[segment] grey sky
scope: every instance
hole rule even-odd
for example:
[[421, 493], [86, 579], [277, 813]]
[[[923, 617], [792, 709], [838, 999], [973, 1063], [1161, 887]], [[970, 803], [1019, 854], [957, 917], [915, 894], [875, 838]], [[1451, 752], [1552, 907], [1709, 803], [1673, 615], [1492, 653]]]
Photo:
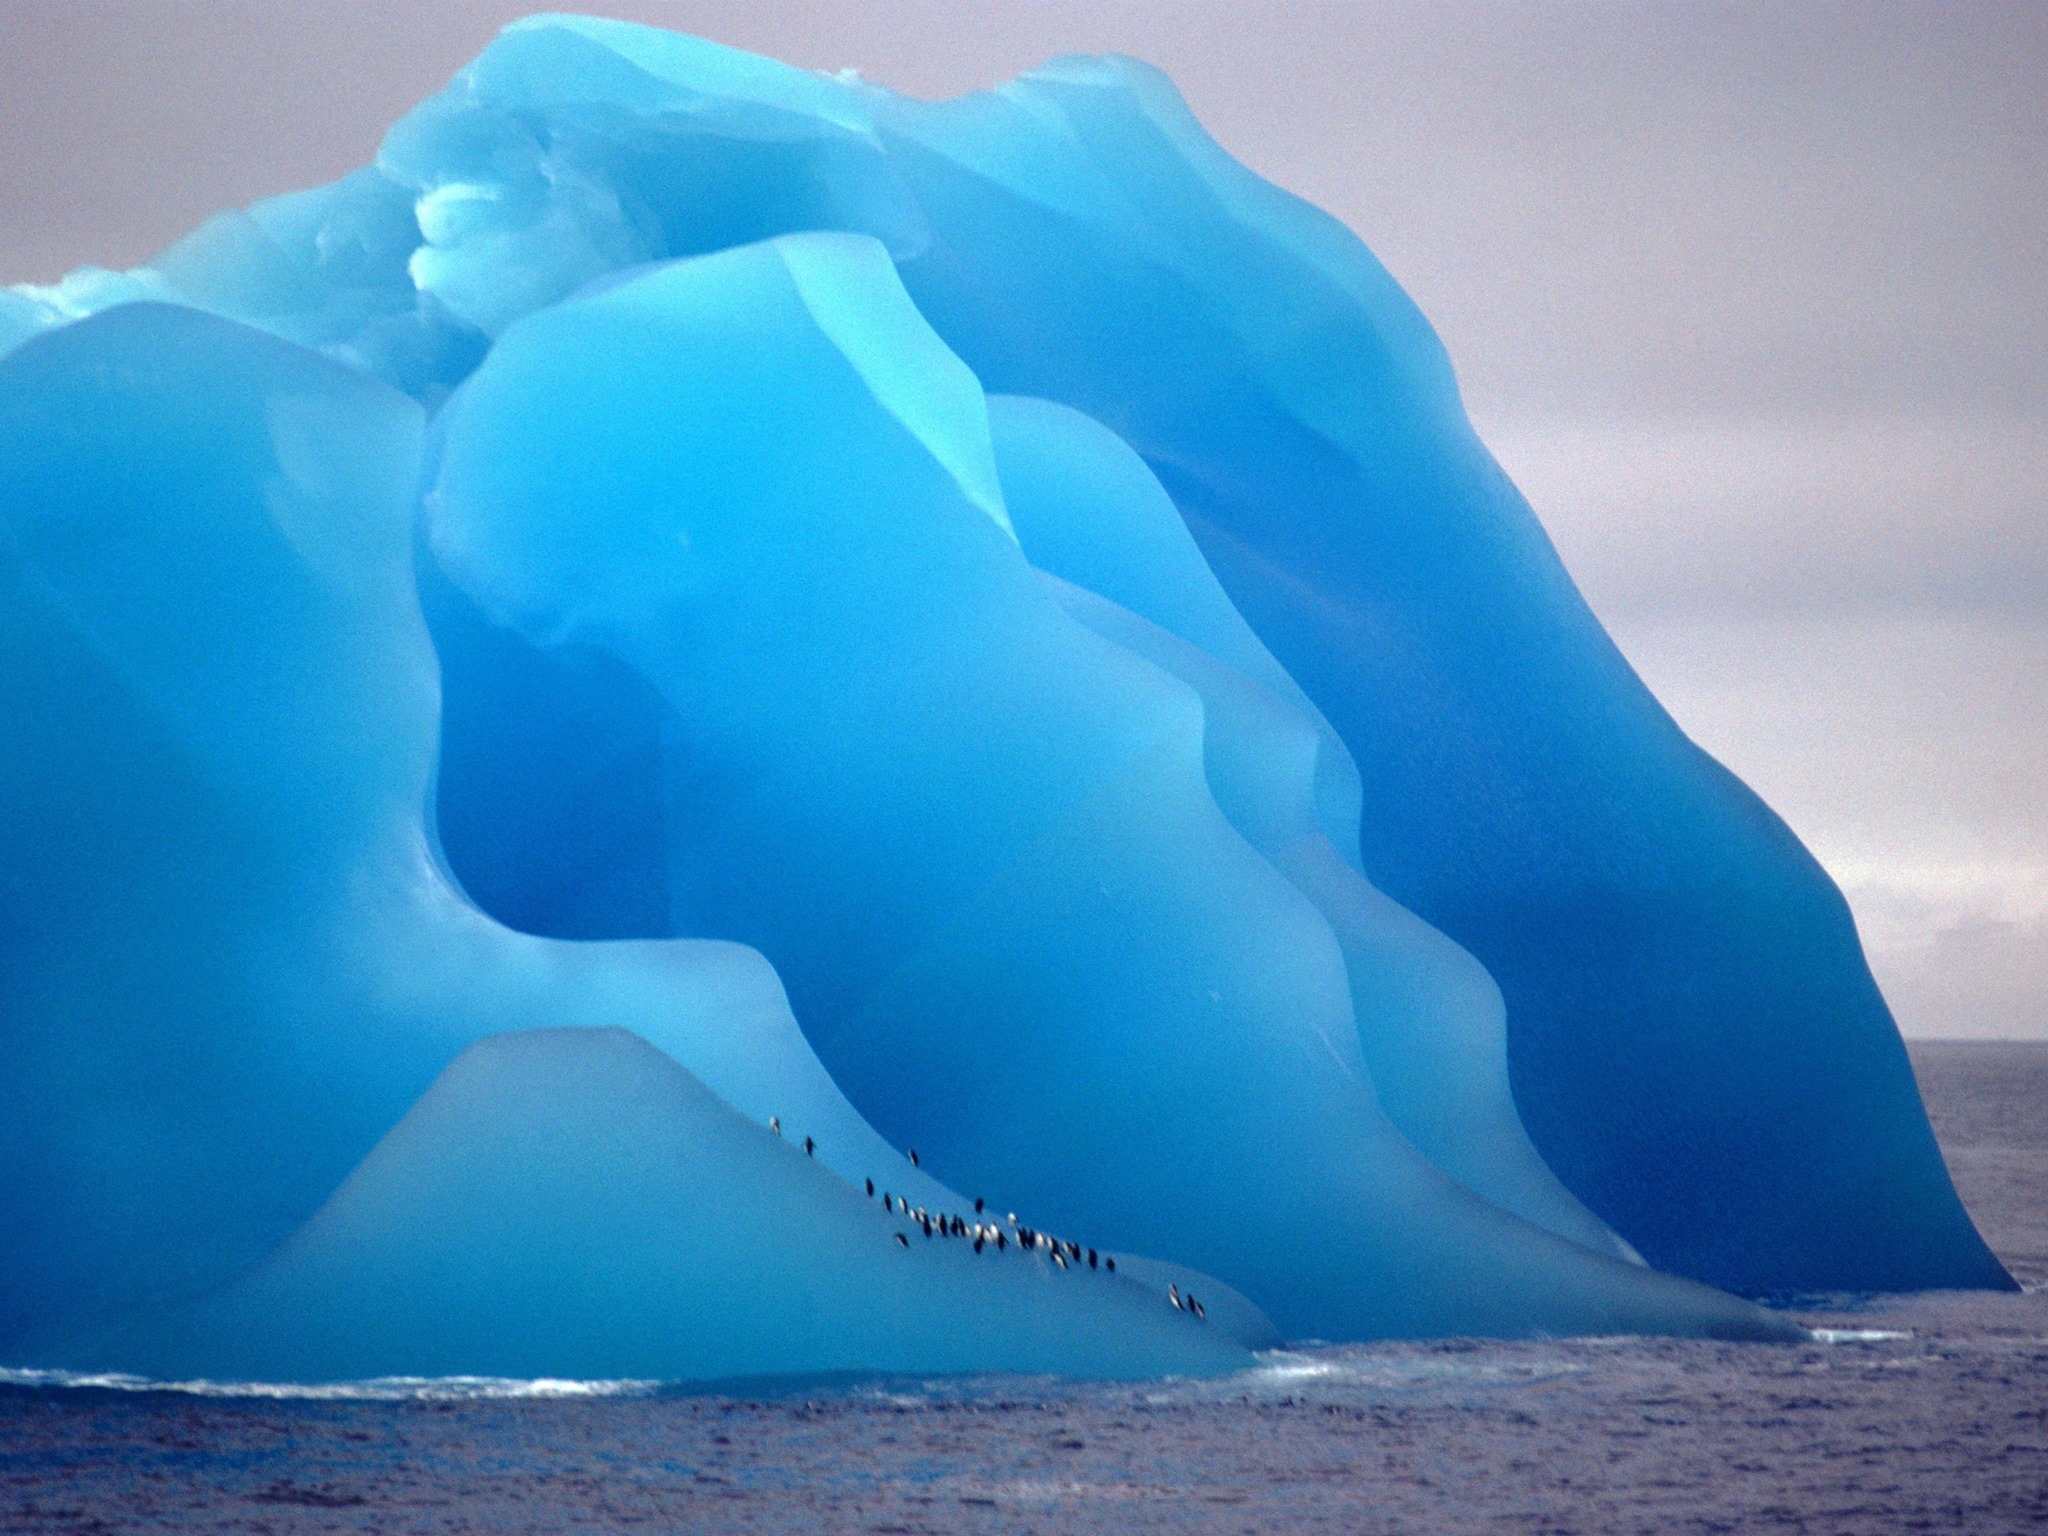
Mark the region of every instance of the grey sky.
[[[1166, 67], [1213, 132], [1245, 161], [1350, 222], [1419, 301], [1449, 345], [1476, 422], [1533, 501], [1596, 607], [1680, 721], [1770, 798], [1845, 883], [1885, 987], [1909, 1032], [2048, 1034], [2048, 258], [2048, 3], [1736, 5], [1002, 2], [638, 3], [593, 6], [934, 97], [990, 84], [1059, 51], [1123, 50]], [[0, 100], [0, 280], [46, 280], [79, 263], [131, 264], [218, 208], [335, 176], [369, 159], [384, 125], [438, 85], [524, 5], [467, 1], [0, 0], [10, 85]]]

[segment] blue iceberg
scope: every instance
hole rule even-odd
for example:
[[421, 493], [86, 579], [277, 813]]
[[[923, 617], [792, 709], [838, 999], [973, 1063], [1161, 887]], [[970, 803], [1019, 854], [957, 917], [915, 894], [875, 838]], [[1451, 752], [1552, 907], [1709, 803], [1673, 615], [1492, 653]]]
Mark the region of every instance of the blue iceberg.
[[[725, 1377], [837, 1369], [1008, 1369], [1123, 1375], [1232, 1369], [1271, 1329], [1217, 1281], [1218, 1327], [1188, 1327], [1143, 1266], [1057, 1261], [882, 1142], [819, 1064], [760, 955], [720, 941], [572, 942], [517, 933], [481, 913], [451, 881], [428, 833], [438, 676], [413, 577], [423, 412], [390, 387], [279, 340], [189, 308], [134, 303], [56, 331], [0, 360], [0, 455], [11, 472], [0, 574], [12, 747], [6, 756], [8, 956], [0, 1053], [0, 1219], [12, 1236], [0, 1277], [0, 1348], [16, 1359], [249, 1380], [420, 1374]], [[997, 1223], [970, 1267], [969, 1222]]]
[[993, 93], [927, 104], [644, 27], [550, 15], [515, 24], [350, 178], [216, 218], [145, 266], [0, 295], [0, 691], [8, 709], [0, 902], [0, 1354], [27, 1363], [292, 1379], [428, 1373], [715, 1378], [795, 1372], [1007, 1369], [1121, 1376], [1230, 1370], [1278, 1338], [1647, 1331], [1774, 1339], [1791, 1325], [1728, 1292], [2010, 1284], [1957, 1202], [1840, 896], [1782, 823], [1680, 734], [1599, 630], [1527, 508], [1472, 434], [1430, 328], [1351, 234], [1225, 157], [1157, 73], [1124, 59], [1061, 60]]

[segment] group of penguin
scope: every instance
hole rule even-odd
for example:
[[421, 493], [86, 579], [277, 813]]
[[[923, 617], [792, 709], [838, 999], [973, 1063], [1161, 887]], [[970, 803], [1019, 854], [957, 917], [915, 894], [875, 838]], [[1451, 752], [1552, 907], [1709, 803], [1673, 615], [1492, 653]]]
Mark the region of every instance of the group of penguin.
[[[886, 1212], [902, 1215], [920, 1228], [926, 1238], [939, 1237], [971, 1239], [973, 1252], [979, 1254], [992, 1245], [1000, 1253], [1013, 1246], [1023, 1253], [1046, 1252], [1055, 1266], [1062, 1271], [1085, 1262], [1088, 1269], [1116, 1273], [1116, 1260], [1071, 1240], [1063, 1240], [1021, 1224], [1012, 1212], [1003, 1225], [984, 1218], [986, 1201], [978, 1197], [974, 1202], [975, 1218], [972, 1222], [957, 1214], [933, 1213], [923, 1206], [912, 1207], [906, 1198], [884, 1190], [879, 1193]], [[1176, 1284], [1168, 1285], [1168, 1301], [1177, 1310], [1205, 1320], [1206, 1308], [1192, 1293], [1182, 1293]], [[807, 1156], [815, 1156], [816, 1143], [808, 1134], [801, 1143]], [[866, 1197], [877, 1198], [877, 1188], [872, 1177], [864, 1179]], [[895, 1231], [893, 1240], [905, 1249], [910, 1246], [907, 1232]], [[778, 1137], [783, 1134], [779, 1117], [770, 1117], [769, 1127]], [[920, 1166], [919, 1154], [912, 1148], [906, 1154], [913, 1168]]]

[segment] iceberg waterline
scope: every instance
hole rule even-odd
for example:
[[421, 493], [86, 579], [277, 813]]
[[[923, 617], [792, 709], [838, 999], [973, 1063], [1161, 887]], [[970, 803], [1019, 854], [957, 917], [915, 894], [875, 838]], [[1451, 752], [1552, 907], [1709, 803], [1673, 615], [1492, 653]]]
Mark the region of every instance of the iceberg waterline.
[[1956, 1201], [1840, 898], [1782, 824], [1677, 732], [1598, 630], [1523, 503], [1472, 436], [1428, 325], [1349, 232], [1228, 160], [1155, 72], [1126, 60], [1060, 60], [996, 92], [928, 105], [644, 27], [547, 16], [514, 25], [346, 180], [217, 218], [144, 268], [1, 294], [0, 639], [0, 840], [0, 1221], [21, 1238], [0, 1272], [0, 1356], [22, 1365], [267, 1381], [446, 1375], [589, 1379], [1000, 1369], [1128, 1376], [1234, 1369], [1276, 1338], [1646, 1331], [1782, 1338], [1789, 1325], [1722, 1292], [2008, 1284]]

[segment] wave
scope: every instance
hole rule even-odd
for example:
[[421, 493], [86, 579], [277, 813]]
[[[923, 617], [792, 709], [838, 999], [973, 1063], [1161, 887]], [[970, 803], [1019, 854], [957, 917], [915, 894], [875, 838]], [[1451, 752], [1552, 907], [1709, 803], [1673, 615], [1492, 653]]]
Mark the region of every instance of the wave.
[[669, 1385], [658, 1381], [633, 1379], [591, 1380], [473, 1376], [427, 1377], [399, 1376], [329, 1383], [290, 1383], [196, 1380], [169, 1381], [124, 1373], [0, 1367], [0, 1387], [95, 1390], [146, 1393], [172, 1393], [215, 1398], [393, 1401], [432, 1400], [555, 1399], [653, 1396]]

